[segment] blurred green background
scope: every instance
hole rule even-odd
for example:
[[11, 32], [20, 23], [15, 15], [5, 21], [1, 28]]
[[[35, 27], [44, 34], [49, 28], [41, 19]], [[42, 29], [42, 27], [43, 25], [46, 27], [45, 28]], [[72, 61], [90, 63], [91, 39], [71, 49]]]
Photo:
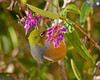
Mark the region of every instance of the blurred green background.
[[[18, 24], [18, 21], [16, 15], [19, 15], [19, 9], [18, 5], [15, 6], [12, 11], [7, 10], [7, 8], [10, 4], [10, 2], [4, 3], [5, 2], [1, 3], [0, 1], [0, 80], [4, 79], [2, 78], [9, 79], [20, 79], [25, 80], [23, 79], [38, 80], [53, 80], [52, 77], [52, 75], [48, 72], [48, 68], [47, 65], [43, 64], [37, 64], [37, 63], [32, 57], [30, 53], [30, 49], [29, 47], [20, 52], [16, 57], [16, 55], [18, 51], [22, 49], [22, 47], [23, 47], [28, 44], [27, 36], [25, 36], [25, 32], [24, 27]], [[65, 65], [68, 78], [68, 80], [77, 80], [71, 68], [70, 61], [71, 58], [73, 58], [83, 78], [83, 80], [87, 79], [88, 80], [92, 80], [93, 74], [94, 66], [82, 59], [79, 54], [78, 55], [76, 51], [67, 39], [67, 50], [66, 54], [68, 58], [68, 60], [65, 59]], [[93, 13], [91, 18], [92, 22], [92, 27], [91, 34], [93, 39], [100, 45], [100, 6], [95, 6], [97, 7], [93, 7]], [[18, 1], [22, 4], [20, 5], [25, 5], [25, 3], [27, 3], [35, 6], [39, 8], [44, 9], [46, 2], [45, 0], [20, 0]], [[80, 16], [76, 14], [72, 13], [68, 13], [68, 18], [69, 18], [73, 21], [78, 25], [81, 26], [80, 21]], [[91, 54], [93, 57], [95, 61], [96, 61], [100, 60], [100, 51], [94, 47], [93, 46]], [[72, 0], [74, 1], [70, 2], [76, 5], [81, 9], [81, 7], [83, 3], [85, 0]], [[76, 29], [81, 39], [85, 38], [84, 37], [84, 35]], [[84, 31], [87, 32], [87, 22], [86, 22], [83, 28]], [[63, 4], [63, 0], [59, 0], [59, 6], [61, 7]], [[88, 42], [87, 44], [87, 48], [89, 48]]]

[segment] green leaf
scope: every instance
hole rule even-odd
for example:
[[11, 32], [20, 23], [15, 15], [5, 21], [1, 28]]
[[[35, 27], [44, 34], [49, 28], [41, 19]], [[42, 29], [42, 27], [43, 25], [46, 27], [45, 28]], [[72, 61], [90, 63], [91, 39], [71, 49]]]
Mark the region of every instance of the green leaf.
[[63, 23], [64, 27], [68, 28], [67, 29], [67, 33], [65, 34], [66, 36], [72, 44], [73, 46], [80, 55], [86, 60], [93, 61], [91, 56], [86, 48], [79, 38], [79, 37], [74, 28], [72, 24], [69, 19], [65, 19], [67, 20]]
[[77, 68], [75, 63], [74, 63], [73, 59], [71, 59], [71, 63], [72, 69], [75, 75], [78, 80], [82, 80], [81, 74], [79, 72]]
[[59, 17], [59, 15], [46, 11], [40, 9], [31, 5], [27, 4], [28, 7], [33, 11], [45, 17], [46, 17], [54, 19], [58, 19]]
[[85, 22], [88, 16], [92, 10], [92, 6], [87, 6], [84, 2], [81, 9], [80, 20], [80, 22], [83, 23]]
[[67, 5], [62, 11], [61, 9], [60, 15], [62, 16], [66, 16], [66, 12], [70, 12], [78, 14], [80, 14], [80, 10], [79, 9], [76, 5], [72, 4]]
[[3, 35], [1, 39], [1, 44], [3, 45], [1, 45], [3, 49], [4, 52], [8, 52], [9, 51], [11, 47], [11, 43], [9, 37], [8, 37], [5, 35]]
[[80, 14], [80, 10], [79, 9], [76, 5], [72, 4], [69, 4], [66, 8], [67, 12], [72, 12], [73, 13]]
[[18, 39], [15, 31], [13, 27], [9, 27], [8, 29], [11, 39], [13, 45], [13, 49], [14, 48], [18, 47]]

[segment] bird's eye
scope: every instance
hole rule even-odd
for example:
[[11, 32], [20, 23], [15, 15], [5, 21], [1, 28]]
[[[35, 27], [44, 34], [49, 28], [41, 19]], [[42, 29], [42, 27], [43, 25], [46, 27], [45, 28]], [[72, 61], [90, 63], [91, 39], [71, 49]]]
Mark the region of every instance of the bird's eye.
[[44, 37], [45, 33], [45, 32], [41, 33], [40, 32], [40, 37]]

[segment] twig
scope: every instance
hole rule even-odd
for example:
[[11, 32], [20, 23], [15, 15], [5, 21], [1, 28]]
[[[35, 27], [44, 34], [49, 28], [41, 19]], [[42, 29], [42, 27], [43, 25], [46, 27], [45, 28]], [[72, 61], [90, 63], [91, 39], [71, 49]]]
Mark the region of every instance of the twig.
[[66, 7], [66, 5], [70, 3], [72, 0], [62, 0], [64, 1], [64, 5], [63, 3], [62, 9]]
[[45, 12], [47, 10], [49, 6], [49, 2], [46, 2], [46, 4], [44, 10]]
[[47, 24], [47, 20], [45, 20], [45, 24], [48, 29], [49, 27]]
[[10, 5], [7, 9], [11, 11], [12, 11], [13, 7], [17, 4], [17, 0], [11, 0], [11, 4]]
[[[48, 11], [47, 10], [49, 6], [49, 2], [46, 2], [46, 4], [44, 8], [44, 11]], [[42, 27], [43, 23], [44, 19], [43, 21], [43, 17], [40, 22], [40, 26]]]
[[59, 10], [61, 9], [58, 7], [53, 3], [49, 0], [45, 0], [48, 2], [52, 5]]
[[93, 46], [100, 50], [100, 46], [89, 36], [88, 35], [86, 32], [85, 32], [77, 25], [72, 21], [70, 22], [81, 32], [86, 36], [87, 36], [88, 39], [94, 44]]

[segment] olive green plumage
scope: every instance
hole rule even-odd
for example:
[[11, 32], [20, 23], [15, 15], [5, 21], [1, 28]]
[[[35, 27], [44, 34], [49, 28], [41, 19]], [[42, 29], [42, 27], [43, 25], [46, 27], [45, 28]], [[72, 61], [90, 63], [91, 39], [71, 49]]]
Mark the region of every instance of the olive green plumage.
[[45, 29], [43, 28], [44, 29], [39, 29], [33, 30], [30, 34], [28, 38], [29, 40], [29, 44], [32, 46], [43, 46], [45, 42], [45, 34], [43, 37], [43, 33], [45, 33]]

